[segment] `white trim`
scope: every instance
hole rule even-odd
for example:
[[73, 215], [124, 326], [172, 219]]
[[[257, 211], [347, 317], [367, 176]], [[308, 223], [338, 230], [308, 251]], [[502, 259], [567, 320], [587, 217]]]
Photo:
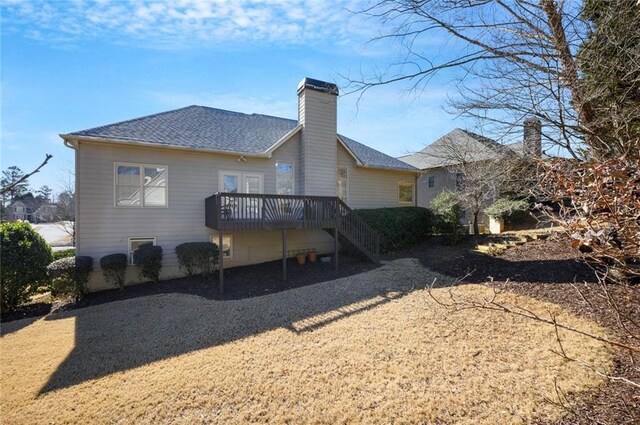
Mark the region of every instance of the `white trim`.
[[127, 254], [128, 258], [128, 263], [129, 265], [133, 265], [133, 253], [131, 250], [131, 244], [132, 240], [152, 240], [153, 242], [153, 246], [156, 246], [156, 241], [157, 241], [156, 237], [129, 237], [128, 240]]
[[[113, 169], [113, 182], [114, 208], [169, 208], [169, 167], [166, 165], [157, 164], [135, 163], [121, 162], [115, 161]], [[119, 165], [124, 166], [138, 167], [140, 170], [140, 205], [118, 205], [117, 202], [117, 168]], [[144, 168], [148, 168], [154, 167], [159, 168], [164, 168], [166, 173], [165, 184], [165, 192], [166, 200], [165, 205], [144, 205]]]
[[[397, 199], [399, 204], [411, 205], [415, 205], [415, 188], [416, 186], [414, 182], [404, 181], [399, 181], [398, 184], [398, 190]], [[401, 201], [400, 198], [400, 186], [402, 186], [403, 185], [410, 185], [412, 188], [412, 197], [411, 201]]]
[[[342, 168], [346, 170], [346, 199], [342, 199], [347, 205], [349, 202], [350, 197], [349, 184], [349, 167], [343, 166], [338, 166], [336, 169], [336, 184], [338, 181], [338, 170]], [[336, 188], [336, 196], [338, 196], [337, 189], [337, 185]]]
[[272, 157], [273, 152], [286, 142], [303, 128], [303, 124], [298, 124], [297, 126], [278, 140], [277, 142], [267, 149], [266, 153], [268, 158]]
[[242, 183], [242, 173], [238, 171], [231, 171], [219, 170], [218, 175], [218, 192], [225, 192], [224, 185], [224, 181], [223, 177], [226, 175], [231, 175], [237, 177], [238, 181], [237, 193], [241, 193]]
[[[222, 258], [226, 259], [225, 260], [229, 259], [233, 259], [233, 235], [229, 234], [223, 234], [223, 243], [224, 245], [224, 240], [225, 238], [229, 238], [229, 255]], [[219, 239], [219, 235], [217, 232], [211, 235], [211, 242], [218, 246]], [[219, 246], [219, 253], [222, 253], [223, 251]]]
[[238, 189], [237, 193], [245, 193], [245, 185], [247, 177], [259, 177], [260, 181], [259, 193], [264, 193], [264, 173], [256, 172], [248, 172], [225, 170], [218, 170], [218, 192], [225, 192], [224, 187], [224, 182], [223, 177], [226, 175], [236, 176], [238, 179]]
[[275, 165], [275, 189], [274, 193], [278, 194], [278, 164], [280, 163], [284, 163], [291, 164], [292, 168], [292, 191], [291, 195], [296, 195], [296, 165], [295, 161], [287, 160], [276, 160]]
[[245, 191], [246, 187], [246, 181], [247, 177], [258, 177], [259, 179], [259, 192], [257, 193], [261, 194], [264, 193], [264, 173], [254, 172], [248, 172], [244, 173], [245, 172], [241, 173], [241, 188], [240, 193], [249, 193]]
[[338, 134], [337, 139], [338, 141], [342, 146], [353, 158], [356, 162], [357, 166], [360, 166], [365, 167], [365, 166], [358, 158], [353, 152], [342, 139]]

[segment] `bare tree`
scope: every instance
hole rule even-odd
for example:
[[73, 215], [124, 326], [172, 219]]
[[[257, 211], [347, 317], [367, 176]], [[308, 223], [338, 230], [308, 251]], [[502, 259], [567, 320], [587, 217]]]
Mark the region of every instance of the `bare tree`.
[[33, 175], [39, 172], [48, 162], [53, 156], [49, 154], [46, 154], [45, 160], [34, 170], [32, 172], [25, 174], [16, 166], [9, 167], [9, 170], [4, 172], [5, 177], [2, 180], [2, 187], [0, 190], [0, 195], [3, 195], [7, 193], [11, 193], [11, 201], [14, 199], [16, 188], [23, 187], [17, 194], [21, 194], [27, 191], [27, 180]]
[[492, 140], [469, 132], [464, 132], [470, 137], [461, 137], [456, 133], [452, 133], [440, 139], [430, 147], [428, 154], [431, 160], [443, 167], [456, 177], [456, 189], [454, 193], [461, 206], [466, 209], [471, 216], [474, 234], [479, 235], [479, 218], [482, 211], [495, 201], [498, 197], [506, 192], [513, 194], [527, 194], [530, 186], [536, 180], [526, 171], [531, 169], [531, 162], [517, 154], [512, 150]]
[[[399, 60], [380, 71], [363, 72], [356, 78], [349, 77], [348, 89], [361, 93], [380, 85], [403, 83], [418, 91], [424, 90], [431, 79], [442, 71], [457, 72], [459, 97], [450, 102], [454, 112], [477, 119], [486, 124], [496, 126], [501, 135], [518, 131], [526, 117], [536, 117], [543, 122], [545, 146], [561, 148], [575, 158], [583, 158], [587, 155], [597, 158], [610, 153], [611, 146], [594, 133], [598, 126], [596, 112], [583, 82], [577, 53], [592, 31], [591, 24], [583, 15], [582, 2], [543, 0], [536, 1], [398, 0], [379, 0], [361, 12], [381, 22], [382, 34], [373, 41], [390, 40], [400, 43], [401, 51]], [[433, 53], [433, 43], [424, 43], [432, 38], [448, 39], [447, 52]], [[638, 49], [631, 44], [620, 47], [629, 50], [629, 57], [638, 58]], [[637, 70], [638, 62], [632, 61], [627, 70]], [[592, 55], [591, 60], [607, 61], [606, 57]], [[618, 13], [613, 8], [607, 13]]]
[[75, 175], [69, 170], [66, 178], [60, 178], [59, 180], [60, 184], [63, 189], [58, 195], [56, 208], [56, 212], [53, 219], [58, 223], [59, 228], [69, 235], [71, 237], [73, 245], [75, 246], [76, 240], [76, 228], [75, 205]]

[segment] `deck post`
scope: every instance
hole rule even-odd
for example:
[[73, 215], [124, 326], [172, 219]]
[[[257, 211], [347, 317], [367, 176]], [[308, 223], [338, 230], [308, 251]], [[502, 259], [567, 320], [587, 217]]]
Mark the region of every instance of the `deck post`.
[[286, 230], [284, 227], [282, 230], [282, 248], [283, 254], [282, 261], [282, 265], [283, 281], [286, 282], [287, 278], [287, 243]]
[[219, 274], [220, 294], [222, 295], [224, 292], [224, 267], [223, 260], [224, 256], [223, 237], [222, 225], [219, 226], [218, 235], [219, 259]]
[[338, 268], [338, 260], [339, 240], [339, 236], [338, 229], [336, 226], [334, 229], [334, 251], [335, 269], [337, 272]]

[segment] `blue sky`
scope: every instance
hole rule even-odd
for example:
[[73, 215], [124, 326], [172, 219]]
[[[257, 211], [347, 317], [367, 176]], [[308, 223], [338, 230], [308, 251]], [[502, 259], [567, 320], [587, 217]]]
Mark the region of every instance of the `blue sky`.
[[[32, 1], [2, 0], [1, 93], [2, 99], [2, 169], [16, 164], [26, 171], [38, 166], [47, 152], [55, 155], [49, 165], [30, 180], [32, 188], [47, 184], [57, 192], [73, 167], [73, 152], [63, 146], [59, 134], [195, 104], [248, 113], [261, 113], [295, 119], [297, 105], [296, 86], [304, 76], [345, 84], [343, 76], [355, 75], [397, 60], [398, 47], [389, 42], [366, 43], [380, 32], [379, 22], [351, 13], [364, 5], [359, 1], [326, 2], [322, 1], [301, 2], [290, 0], [252, 2], [243, 0], [225, 1], [171, 0], [158, 2], [124, 1]], [[341, 96], [338, 105], [338, 128], [341, 133], [393, 156], [418, 150], [454, 128], [466, 124], [443, 111], [449, 93], [454, 93], [443, 74], [420, 93], [411, 92], [401, 85], [372, 89], [360, 98], [356, 95]], [[441, 40], [434, 39], [424, 48], [436, 57], [448, 48]]]

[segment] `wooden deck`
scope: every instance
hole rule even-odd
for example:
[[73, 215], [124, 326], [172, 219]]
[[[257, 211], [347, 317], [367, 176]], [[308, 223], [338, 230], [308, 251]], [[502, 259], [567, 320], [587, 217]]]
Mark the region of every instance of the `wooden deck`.
[[[375, 263], [379, 262], [379, 234], [337, 197], [230, 193], [217, 193], [205, 199], [205, 222], [207, 227], [218, 230], [219, 238], [219, 246], [222, 246], [223, 233], [228, 232], [270, 230], [278, 230], [282, 231], [283, 273], [283, 280], [286, 280], [286, 259], [287, 245], [286, 230], [291, 229], [324, 229], [332, 232], [335, 241], [334, 256], [334, 265], [338, 268], [338, 237], [342, 236]], [[220, 257], [220, 285], [223, 292], [223, 258]]]

